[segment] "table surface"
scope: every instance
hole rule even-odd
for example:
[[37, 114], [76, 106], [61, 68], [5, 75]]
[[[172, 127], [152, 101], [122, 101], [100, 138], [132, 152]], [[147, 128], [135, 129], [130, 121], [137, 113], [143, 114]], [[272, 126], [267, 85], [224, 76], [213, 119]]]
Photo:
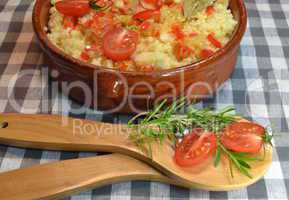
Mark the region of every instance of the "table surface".
[[[249, 18], [247, 31], [241, 45], [236, 69], [231, 78], [218, 93], [215, 97], [209, 98], [195, 106], [200, 107], [210, 106], [218, 109], [230, 105], [234, 105], [238, 113], [265, 125], [272, 126], [278, 135], [274, 140], [275, 147], [273, 164], [264, 178], [257, 183], [247, 188], [240, 190], [228, 192], [210, 192], [195, 190], [189, 190], [169, 185], [152, 182], [136, 181], [114, 184], [92, 190], [67, 198], [71, 199], [186, 199], [190, 198], [195, 199], [288, 199], [289, 195], [289, 137], [288, 130], [289, 108], [289, 74], [288, 70], [289, 64], [289, 0], [246, 0]], [[76, 104], [54, 90], [45, 75], [47, 67], [43, 61], [42, 54], [34, 36], [31, 23], [31, 13], [33, 5], [33, 0], [0, 0], [0, 112], [45, 113], [54, 113], [66, 115], [71, 115], [71, 110], [77, 108]], [[0, 145], [0, 172], [6, 171], [52, 161], [96, 155], [96, 153], [85, 153], [45, 151], [16, 148]], [[83, 114], [76, 116], [79, 117], [108, 122], [127, 122], [130, 116], [124, 115], [110, 115], [88, 109], [83, 107]], [[10, 99], [16, 99], [17, 109], [13, 103]]]

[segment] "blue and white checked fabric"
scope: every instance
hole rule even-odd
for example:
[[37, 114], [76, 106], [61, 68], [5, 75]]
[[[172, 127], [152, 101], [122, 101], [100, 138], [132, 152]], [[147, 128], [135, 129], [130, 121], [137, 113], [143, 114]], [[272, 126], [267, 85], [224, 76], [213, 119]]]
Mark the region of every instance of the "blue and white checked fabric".
[[[236, 69], [230, 80], [226, 82], [215, 97], [207, 99], [196, 106], [201, 107], [209, 106], [218, 109], [230, 105], [234, 105], [238, 113], [263, 124], [273, 127], [278, 134], [274, 141], [275, 146], [273, 163], [270, 169], [263, 179], [250, 187], [235, 191], [227, 192], [210, 192], [195, 190], [190, 190], [154, 182], [133, 181], [109, 185], [66, 198], [75, 200], [80, 199], [84, 200], [97, 199], [177, 199], [181, 200], [186, 199], [289, 199], [289, 134], [288, 130], [289, 110], [289, 21], [289, 0], [246, 0], [249, 17], [248, 28], [241, 45]], [[33, 5], [33, 0], [0, 0], [0, 112], [45, 113], [54, 113], [69, 115], [77, 105], [69, 100], [56, 90], [45, 75], [46, 64], [43, 60], [42, 54], [34, 36], [31, 23], [31, 13]], [[53, 161], [88, 156], [95, 156], [97, 153], [87, 153], [44, 151], [9, 147], [0, 145], [0, 172], [6, 171]], [[100, 112], [82, 108], [85, 114], [76, 116], [106, 122], [127, 122], [130, 116], [124, 115], [106, 115]], [[15, 110], [15, 104], [17, 102], [19, 109]], [[16, 99], [15, 103], [11, 99]]]

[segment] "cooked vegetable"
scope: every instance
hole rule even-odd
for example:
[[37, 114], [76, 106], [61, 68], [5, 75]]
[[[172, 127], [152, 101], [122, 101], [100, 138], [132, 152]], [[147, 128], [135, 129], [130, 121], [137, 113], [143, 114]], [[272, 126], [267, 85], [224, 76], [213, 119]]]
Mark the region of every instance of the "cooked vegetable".
[[222, 46], [222, 43], [216, 39], [213, 33], [212, 33], [208, 35], [207, 38], [211, 43], [214, 47], [219, 48], [223, 47]]
[[210, 49], [203, 49], [200, 54], [200, 57], [203, 59], [205, 59], [211, 56], [212, 54], [213, 56], [214, 51]]

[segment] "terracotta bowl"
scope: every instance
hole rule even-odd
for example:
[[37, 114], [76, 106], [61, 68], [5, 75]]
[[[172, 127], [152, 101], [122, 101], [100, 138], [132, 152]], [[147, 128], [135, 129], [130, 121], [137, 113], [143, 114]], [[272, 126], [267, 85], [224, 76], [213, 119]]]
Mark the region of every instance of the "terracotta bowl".
[[58, 73], [53, 73], [53, 79], [58, 82], [63, 93], [69, 96], [74, 100], [83, 105], [89, 106], [99, 110], [103, 110], [109, 112], [136, 112], [150, 108], [153, 104], [164, 98], [170, 99], [186, 95], [190, 100], [202, 99], [208, 95], [212, 95], [222, 83], [229, 78], [234, 69], [236, 62], [240, 43], [246, 29], [247, 19], [246, 9], [243, 0], [230, 0], [230, 7], [235, 19], [239, 22], [229, 43], [213, 55], [207, 59], [177, 68], [148, 73], [128, 71], [129, 72], [121, 72], [117, 70], [105, 68], [85, 63], [66, 54], [51, 43], [47, 37], [45, 30], [49, 16], [50, 0], [37, 0], [34, 7], [33, 14], [33, 24], [36, 35], [45, 54], [50, 68]]

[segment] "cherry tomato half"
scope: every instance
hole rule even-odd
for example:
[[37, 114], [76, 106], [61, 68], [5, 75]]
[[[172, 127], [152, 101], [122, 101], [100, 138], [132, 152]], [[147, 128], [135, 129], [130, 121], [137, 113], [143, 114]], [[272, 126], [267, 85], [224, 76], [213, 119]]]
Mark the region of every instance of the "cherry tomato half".
[[250, 122], [235, 122], [227, 127], [222, 131], [221, 140], [222, 144], [227, 148], [234, 151], [238, 152], [242, 152], [255, 153], [259, 152], [262, 146], [263, 142], [262, 137], [265, 133], [265, 128], [257, 124]]
[[103, 40], [103, 52], [106, 57], [115, 61], [120, 61], [128, 59], [134, 52], [136, 48], [138, 40], [138, 35], [136, 32], [119, 27], [120, 28], [115, 28], [105, 33]]
[[57, 10], [57, 11], [66, 16], [80, 17], [85, 15], [89, 13], [91, 9], [88, 0], [64, 0], [56, 2], [55, 7]]
[[211, 155], [215, 152], [217, 145], [217, 140], [215, 134], [210, 132], [206, 132], [202, 129], [198, 128], [193, 130], [190, 134], [186, 135], [181, 142], [177, 145], [174, 156], [175, 162], [180, 166], [184, 167], [188, 167], [196, 165], [201, 163], [205, 160]]

